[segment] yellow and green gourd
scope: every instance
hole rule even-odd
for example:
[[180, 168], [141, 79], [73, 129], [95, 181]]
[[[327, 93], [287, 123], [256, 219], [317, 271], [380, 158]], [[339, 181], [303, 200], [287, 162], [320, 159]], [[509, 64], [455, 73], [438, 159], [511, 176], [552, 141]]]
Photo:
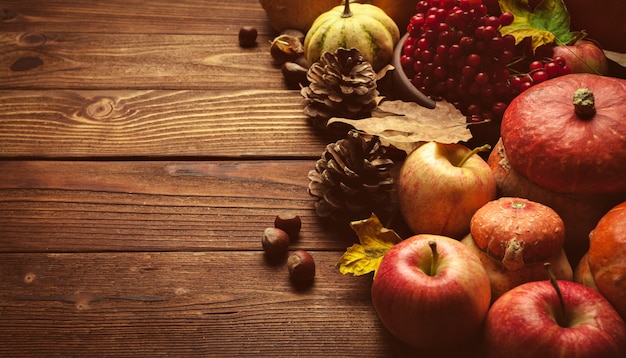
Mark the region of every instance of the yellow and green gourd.
[[350, 3], [350, 0], [345, 0], [345, 4], [336, 7], [322, 14], [314, 21], [305, 38], [304, 45], [306, 59], [311, 64], [315, 62], [326, 52], [332, 52], [341, 47], [348, 49], [357, 48], [365, 60], [372, 64], [374, 70], [378, 71], [391, 62], [395, 45], [399, 42], [400, 35], [399, 28], [393, 20], [380, 8], [369, 4]]

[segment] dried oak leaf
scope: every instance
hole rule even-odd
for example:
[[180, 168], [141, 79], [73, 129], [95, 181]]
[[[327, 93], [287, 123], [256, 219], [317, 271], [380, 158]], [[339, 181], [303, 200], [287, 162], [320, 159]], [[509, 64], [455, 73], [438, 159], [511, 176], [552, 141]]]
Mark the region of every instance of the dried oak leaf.
[[437, 101], [435, 109], [429, 109], [414, 102], [396, 101], [382, 101], [376, 110], [372, 113], [372, 117], [357, 120], [344, 118], [332, 118], [328, 121], [328, 125], [335, 123], [345, 123], [366, 135], [379, 136], [382, 144], [386, 146], [391, 146], [409, 153], [426, 142], [433, 141], [444, 143], [454, 143], [471, 139], [472, 135], [466, 122], [466, 117], [448, 101]]
[[359, 238], [360, 244], [355, 244], [348, 248], [339, 261], [337, 266], [342, 274], [352, 274], [356, 276], [364, 275], [374, 271], [378, 268], [382, 259], [389, 249], [402, 240], [393, 230], [384, 228], [377, 216], [373, 213], [370, 218], [351, 222], [350, 225]]

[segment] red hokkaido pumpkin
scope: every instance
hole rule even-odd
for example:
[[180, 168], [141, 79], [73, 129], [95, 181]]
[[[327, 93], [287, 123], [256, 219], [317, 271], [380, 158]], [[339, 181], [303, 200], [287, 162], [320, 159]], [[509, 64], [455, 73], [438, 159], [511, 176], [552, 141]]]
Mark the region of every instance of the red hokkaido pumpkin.
[[591, 74], [572, 74], [552, 79], [534, 86], [514, 98], [502, 118], [501, 137], [510, 163], [515, 170], [543, 188], [558, 192], [580, 195], [590, 195], [626, 193], [626, 98], [626, 80]]
[[626, 202], [622, 202], [610, 210], [598, 223], [590, 235], [590, 249], [577, 269], [575, 279], [579, 282], [587, 285], [597, 290], [610, 301], [622, 316], [626, 318]]

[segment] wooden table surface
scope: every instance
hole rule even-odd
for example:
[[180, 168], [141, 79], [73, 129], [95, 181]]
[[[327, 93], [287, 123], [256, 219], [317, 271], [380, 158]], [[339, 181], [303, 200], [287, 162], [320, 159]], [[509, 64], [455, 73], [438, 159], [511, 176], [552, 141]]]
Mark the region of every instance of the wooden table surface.
[[[300, 92], [286, 89], [280, 69], [273, 64], [268, 43], [274, 36], [258, 0], [145, 0], [2, 0], [0, 10], [0, 357], [63, 356], [183, 357], [190, 356], [391, 356], [398, 346], [379, 323], [370, 301], [371, 277], [342, 276], [334, 266], [346, 248], [355, 241], [354, 233], [325, 224], [316, 217], [312, 199], [307, 192], [307, 174], [323, 151], [329, 139], [314, 130], [303, 114]], [[264, 227], [272, 226], [275, 215], [285, 212], [302, 216], [302, 235], [292, 247], [311, 251], [319, 268], [313, 286], [299, 291], [290, 282], [285, 264], [272, 264], [264, 258], [260, 240]], [[244, 24], [259, 29], [258, 46], [247, 49], [239, 47], [237, 33]]]
[[[0, 357], [182, 357], [235, 356], [280, 357], [310, 356], [383, 357], [412, 354], [384, 330], [370, 302], [371, 275], [359, 277], [341, 275], [335, 266], [345, 249], [357, 240], [352, 230], [322, 222], [314, 212], [314, 199], [307, 194], [308, 174], [330, 140], [328, 136], [315, 130], [305, 117], [300, 92], [288, 89], [269, 53], [269, 42], [275, 35], [258, 0], [57, 0], [2, 0], [0, 7]], [[311, 286], [301, 290], [290, 283], [285, 263], [268, 262], [261, 248], [261, 234], [280, 213], [298, 214], [304, 222], [300, 236], [291, 248], [309, 250], [317, 263], [317, 277]], [[238, 45], [238, 31], [245, 24], [259, 29], [258, 47], [243, 48]]]

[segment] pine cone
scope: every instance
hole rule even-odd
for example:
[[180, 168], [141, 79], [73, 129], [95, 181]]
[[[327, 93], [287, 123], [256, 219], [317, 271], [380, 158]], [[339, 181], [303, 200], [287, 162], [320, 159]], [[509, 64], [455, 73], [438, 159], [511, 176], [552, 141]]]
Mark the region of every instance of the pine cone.
[[351, 130], [346, 138], [327, 145], [326, 149], [320, 159], [316, 162], [315, 169], [309, 172], [309, 195], [318, 198], [315, 205], [317, 216], [349, 221], [367, 219], [373, 211], [380, 217], [384, 217], [391, 208], [391, 190], [393, 186], [393, 179], [391, 175], [391, 169], [394, 162], [390, 159], [385, 159], [386, 150], [380, 143], [379, 137], [375, 137], [369, 141], [364, 140], [357, 131]]
[[313, 119], [314, 124], [324, 128], [328, 119], [334, 117], [357, 119], [364, 118], [370, 115], [377, 105], [376, 100], [379, 94], [377, 87], [377, 75], [371, 64], [362, 57], [358, 49], [354, 48], [350, 49], [338, 48], [334, 53], [326, 52], [322, 54], [321, 59], [310, 66], [307, 75], [310, 84], [300, 90], [306, 104], [303, 112]]

